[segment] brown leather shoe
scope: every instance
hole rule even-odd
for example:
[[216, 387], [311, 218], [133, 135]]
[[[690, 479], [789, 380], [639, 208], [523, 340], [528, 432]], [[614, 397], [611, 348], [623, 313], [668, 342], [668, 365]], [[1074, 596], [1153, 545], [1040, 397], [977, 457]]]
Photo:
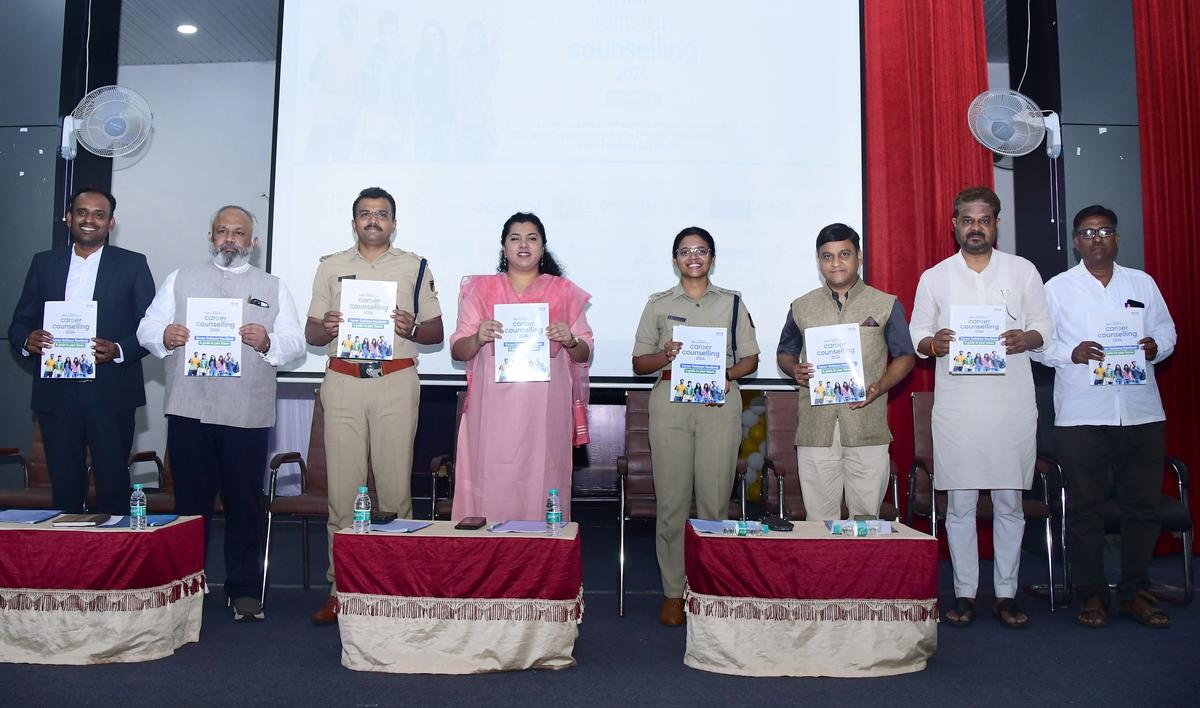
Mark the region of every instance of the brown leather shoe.
[[311, 620], [314, 625], [321, 626], [325, 626], [337, 623], [337, 615], [339, 607], [337, 596], [330, 595], [326, 600], [321, 609], [311, 616]]
[[681, 598], [675, 598], [665, 597], [663, 601], [660, 617], [661, 623], [668, 626], [680, 626], [685, 623], [684, 600]]

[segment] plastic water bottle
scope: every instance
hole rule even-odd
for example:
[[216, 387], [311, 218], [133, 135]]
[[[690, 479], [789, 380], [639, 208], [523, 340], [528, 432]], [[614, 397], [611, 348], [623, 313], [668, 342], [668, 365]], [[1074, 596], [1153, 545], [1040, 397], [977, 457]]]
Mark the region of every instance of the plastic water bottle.
[[354, 502], [354, 513], [352, 529], [353, 533], [365, 533], [369, 532], [371, 527], [370, 520], [372, 506], [367, 486], [360, 486]]
[[147, 498], [140, 483], [133, 484], [133, 491], [130, 498], [130, 507], [129, 528], [132, 530], [146, 530], [148, 526], [147, 518], [146, 514], [147, 510]]
[[551, 488], [546, 502], [546, 513], [547, 535], [552, 536], [558, 536], [563, 525], [562, 502], [557, 488]]

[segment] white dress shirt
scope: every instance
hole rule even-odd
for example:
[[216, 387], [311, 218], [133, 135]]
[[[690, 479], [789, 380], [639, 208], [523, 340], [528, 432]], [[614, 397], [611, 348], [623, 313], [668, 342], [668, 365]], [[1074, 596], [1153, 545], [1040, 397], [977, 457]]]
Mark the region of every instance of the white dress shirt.
[[[1047, 298], [1055, 325], [1055, 338], [1043, 352], [1034, 354], [1034, 359], [1056, 369], [1054, 395], [1057, 426], [1100, 425], [1135, 425], [1166, 420], [1155, 378], [1154, 365], [1172, 355], [1177, 340], [1176, 327], [1154, 279], [1142, 271], [1114, 264], [1113, 276], [1106, 287], [1081, 264], [1067, 271], [1052, 278], [1046, 285]], [[1153, 338], [1158, 348], [1155, 358], [1147, 363], [1145, 385], [1094, 386], [1092, 373], [1096, 363], [1076, 364], [1071, 361], [1072, 350], [1082, 341], [1095, 341], [1095, 334], [1088, 331], [1088, 314], [1098, 309], [1121, 309], [1129, 300], [1144, 304], [1143, 323], [1145, 336]]]
[[[82, 257], [77, 254], [73, 244], [70, 248], [70, 257], [68, 273], [64, 293], [64, 301], [89, 301], [94, 300], [94, 291], [104, 246], [100, 247], [87, 258]], [[112, 361], [115, 363], [123, 363], [123, 351], [120, 344], [113, 342], [118, 352]], [[29, 351], [22, 346], [22, 355], [26, 357], [31, 355]], [[90, 350], [94, 358], [95, 350], [93, 345]]]
[[102, 246], [86, 258], [79, 256], [73, 245], [70, 250], [70, 263], [65, 288], [65, 301], [90, 301], [94, 299], [94, 292], [99, 266], [104, 250]]
[[[272, 345], [266, 354], [259, 353], [267, 363], [277, 367], [298, 358], [305, 352], [306, 346], [295, 302], [282, 280], [279, 284], [279, 311], [274, 323], [274, 331], [268, 333]], [[139, 325], [137, 331], [138, 340], [147, 351], [160, 359], [170, 355], [176, 350], [168, 350], [163, 343], [163, 334], [167, 326], [175, 322], [175, 302], [174, 285], [178, 269], [169, 274], [159, 289]], [[248, 262], [230, 269], [214, 263], [219, 269], [232, 273], [245, 273], [251, 266]]]

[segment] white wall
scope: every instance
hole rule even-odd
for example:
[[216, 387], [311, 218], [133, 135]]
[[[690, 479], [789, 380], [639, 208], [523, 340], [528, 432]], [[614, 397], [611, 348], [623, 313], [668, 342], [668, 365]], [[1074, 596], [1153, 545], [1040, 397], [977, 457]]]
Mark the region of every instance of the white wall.
[[[157, 285], [175, 268], [206, 259], [208, 222], [213, 212], [224, 204], [240, 204], [258, 215], [260, 248], [254, 262], [261, 266], [265, 261], [274, 97], [274, 63], [227, 63], [120, 67], [119, 83], [143, 94], [153, 111], [153, 133], [148, 145], [133, 156], [114, 161], [112, 190], [118, 201], [114, 244], [146, 254]], [[165, 451], [165, 421], [163, 417], [164, 374], [162, 361], [147, 356], [144, 365], [147, 382], [147, 406], [139, 411], [135, 450]], [[293, 294], [306, 302], [307, 293]]]

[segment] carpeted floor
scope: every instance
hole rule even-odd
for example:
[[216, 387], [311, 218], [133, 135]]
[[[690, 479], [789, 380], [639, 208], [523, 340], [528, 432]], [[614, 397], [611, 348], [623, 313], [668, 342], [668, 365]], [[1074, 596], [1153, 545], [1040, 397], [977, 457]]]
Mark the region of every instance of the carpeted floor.
[[[843, 706], [1018, 705], [1159, 706], [1195, 705], [1200, 675], [1193, 667], [1195, 647], [1200, 646], [1200, 603], [1187, 607], [1166, 606], [1176, 625], [1167, 631], [1146, 629], [1116, 616], [1106, 630], [1088, 630], [1074, 624], [1074, 612], [1063, 609], [1051, 614], [1045, 600], [1024, 594], [1020, 599], [1034, 621], [1027, 631], [1004, 630], [984, 612], [969, 629], [940, 626], [938, 651], [923, 673], [872, 679], [737, 678], [696, 671], [682, 665], [686, 630], [657, 624], [660, 597], [651, 525], [637, 522], [629, 527], [627, 616], [616, 616], [616, 511], [612, 502], [595, 502], [575, 510], [583, 526], [586, 612], [574, 653], [579, 666], [566, 670], [467, 676], [411, 676], [354, 672], [340, 667], [340, 644], [336, 627], [311, 627], [307, 618], [321, 603], [328, 588], [300, 589], [298, 524], [277, 526], [272, 588], [263, 623], [235, 624], [222, 602], [220, 558], [211, 559], [209, 571], [213, 591], [206, 604], [201, 642], [183, 647], [175, 656], [144, 664], [67, 667], [0, 664], [0, 706], [166, 705], [426, 706], [687, 706], [793, 704]], [[324, 529], [313, 525], [313, 582], [324, 578]], [[1179, 560], [1165, 557], [1155, 562], [1156, 578], [1178, 581]], [[1024, 557], [1022, 579], [1035, 583], [1045, 573], [1037, 558]], [[990, 566], [984, 562], [980, 607], [990, 607]], [[942, 604], [951, 602], [948, 564], [941, 567]]]

